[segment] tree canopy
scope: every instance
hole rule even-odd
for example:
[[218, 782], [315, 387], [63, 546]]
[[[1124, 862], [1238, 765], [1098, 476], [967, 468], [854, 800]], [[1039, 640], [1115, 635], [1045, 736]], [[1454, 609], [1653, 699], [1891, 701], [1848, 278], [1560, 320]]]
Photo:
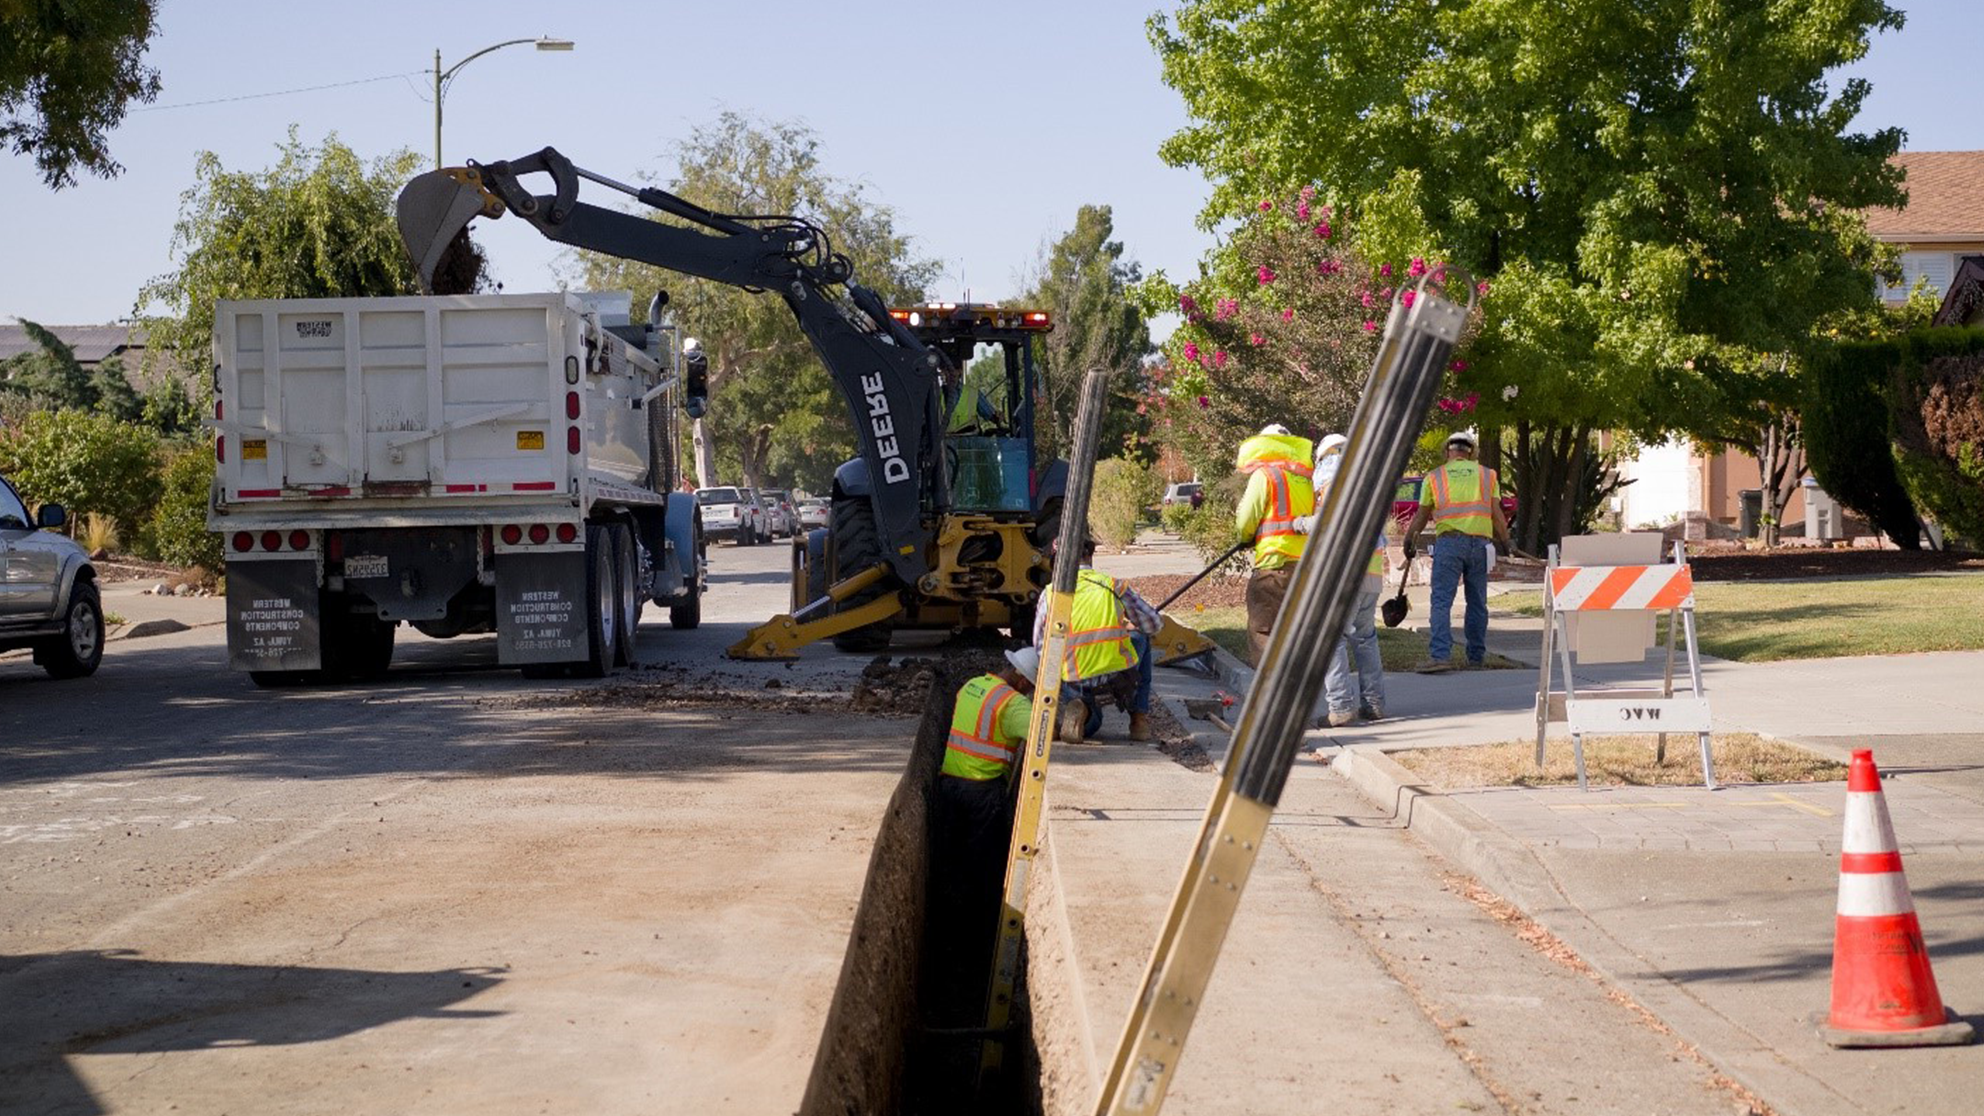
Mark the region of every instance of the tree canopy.
[[5, 0], [0, 3], [0, 143], [34, 160], [47, 186], [57, 189], [74, 184], [77, 168], [107, 179], [123, 169], [109, 155], [107, 133], [123, 119], [130, 101], [152, 102], [161, 87], [158, 72], [141, 64], [144, 51], [156, 31], [156, 5], [149, 0]]
[[201, 369], [209, 364], [214, 301], [220, 299], [380, 296], [418, 293], [415, 277], [392, 215], [397, 192], [422, 163], [418, 155], [406, 149], [368, 163], [332, 135], [315, 148], [303, 145], [292, 127], [273, 168], [262, 171], [229, 171], [211, 151], [197, 155], [194, 185], [184, 192], [171, 246], [180, 268], [148, 282], [138, 298], [152, 346], [170, 354], [182, 369]]
[[1073, 226], [1043, 252], [1033, 288], [1018, 301], [1026, 306], [1044, 308], [1053, 314], [1054, 328], [1041, 343], [1042, 380], [1039, 389], [1037, 430], [1043, 459], [1067, 452], [1084, 375], [1091, 368], [1110, 369], [1113, 404], [1105, 415], [1099, 453], [1106, 458], [1133, 448], [1150, 424], [1134, 404], [1146, 387], [1142, 361], [1153, 351], [1144, 314], [1131, 294], [1142, 278], [1140, 267], [1125, 257], [1125, 245], [1115, 240], [1111, 207], [1085, 204], [1078, 209]]
[[[858, 453], [846, 403], [782, 299], [624, 259], [582, 252], [579, 278], [590, 289], [669, 290], [669, 316], [701, 343], [709, 359], [710, 408], [703, 427], [716, 442], [719, 472], [753, 485], [788, 484], [824, 491], [835, 467]], [[839, 178], [825, 169], [819, 137], [804, 123], [764, 121], [728, 111], [711, 124], [696, 128], [676, 149], [677, 173], [664, 184], [671, 191], [721, 214], [792, 214], [815, 222], [853, 263], [854, 279], [893, 305], [921, 300], [940, 265], [914, 253], [909, 237], [897, 228], [894, 210], [872, 198], [863, 185]], [[646, 215], [663, 222], [676, 220], [657, 211]]]

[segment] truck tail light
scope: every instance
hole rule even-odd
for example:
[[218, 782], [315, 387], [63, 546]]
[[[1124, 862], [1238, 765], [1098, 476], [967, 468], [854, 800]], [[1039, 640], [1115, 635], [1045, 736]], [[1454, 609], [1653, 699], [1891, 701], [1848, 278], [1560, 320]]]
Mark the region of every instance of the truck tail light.
[[281, 533], [274, 530], [269, 530], [262, 533], [261, 542], [263, 549], [267, 551], [276, 551], [280, 549], [283, 541]]
[[300, 551], [307, 549], [310, 543], [310, 536], [307, 530], [298, 529], [291, 532], [289, 536], [289, 545], [292, 550]]
[[550, 537], [550, 530], [548, 526], [543, 524], [532, 524], [529, 529], [529, 538], [532, 544], [542, 544], [547, 542]]
[[234, 550], [238, 552], [247, 552], [253, 549], [255, 541], [253, 535], [247, 531], [238, 531], [233, 535], [232, 542]]
[[500, 533], [503, 544], [512, 546], [520, 544], [523, 536], [521, 528], [515, 524], [503, 526]]
[[581, 434], [579, 428], [575, 426], [567, 429], [567, 444], [568, 454], [575, 455], [581, 453]]
[[565, 400], [565, 407], [568, 420], [576, 420], [580, 417], [581, 409], [580, 395], [575, 391], [568, 391]]
[[567, 544], [573, 543], [577, 537], [577, 530], [576, 525], [569, 523], [559, 523], [556, 528], [556, 536], [559, 542]]

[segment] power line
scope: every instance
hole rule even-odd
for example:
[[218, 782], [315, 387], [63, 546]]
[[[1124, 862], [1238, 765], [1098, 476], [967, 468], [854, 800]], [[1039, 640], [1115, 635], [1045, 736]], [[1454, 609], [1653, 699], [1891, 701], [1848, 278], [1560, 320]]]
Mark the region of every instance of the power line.
[[333, 89], [383, 81], [401, 79], [429, 72], [423, 70], [396, 73], [335, 83], [278, 91], [258, 93], [176, 104], [137, 107], [126, 110], [131, 113], [162, 111], [291, 95]]

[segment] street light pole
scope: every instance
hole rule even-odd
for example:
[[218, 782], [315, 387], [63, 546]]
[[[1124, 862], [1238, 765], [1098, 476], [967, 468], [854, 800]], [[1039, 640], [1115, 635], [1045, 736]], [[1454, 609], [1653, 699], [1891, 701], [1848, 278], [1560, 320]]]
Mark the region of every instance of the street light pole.
[[444, 167], [442, 146], [443, 102], [447, 86], [461, 69], [470, 62], [497, 49], [530, 43], [540, 51], [570, 51], [575, 47], [574, 41], [545, 36], [534, 38], [520, 38], [494, 44], [472, 53], [444, 71], [440, 49], [435, 50], [433, 75], [434, 81], [434, 135], [435, 169]]

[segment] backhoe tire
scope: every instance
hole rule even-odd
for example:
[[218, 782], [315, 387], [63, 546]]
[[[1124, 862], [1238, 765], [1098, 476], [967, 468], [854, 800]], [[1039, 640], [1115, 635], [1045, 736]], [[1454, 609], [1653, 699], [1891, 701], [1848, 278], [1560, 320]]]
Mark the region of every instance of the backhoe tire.
[[[835, 497], [830, 510], [830, 522], [835, 560], [833, 579], [836, 583], [885, 560], [872, 504], [866, 497]], [[869, 653], [887, 650], [893, 634], [893, 624], [885, 620], [835, 635], [832, 641], [836, 648], [844, 652]], [[840, 604], [839, 608], [852, 609], [895, 591], [888, 577], [881, 584], [854, 595]]]

